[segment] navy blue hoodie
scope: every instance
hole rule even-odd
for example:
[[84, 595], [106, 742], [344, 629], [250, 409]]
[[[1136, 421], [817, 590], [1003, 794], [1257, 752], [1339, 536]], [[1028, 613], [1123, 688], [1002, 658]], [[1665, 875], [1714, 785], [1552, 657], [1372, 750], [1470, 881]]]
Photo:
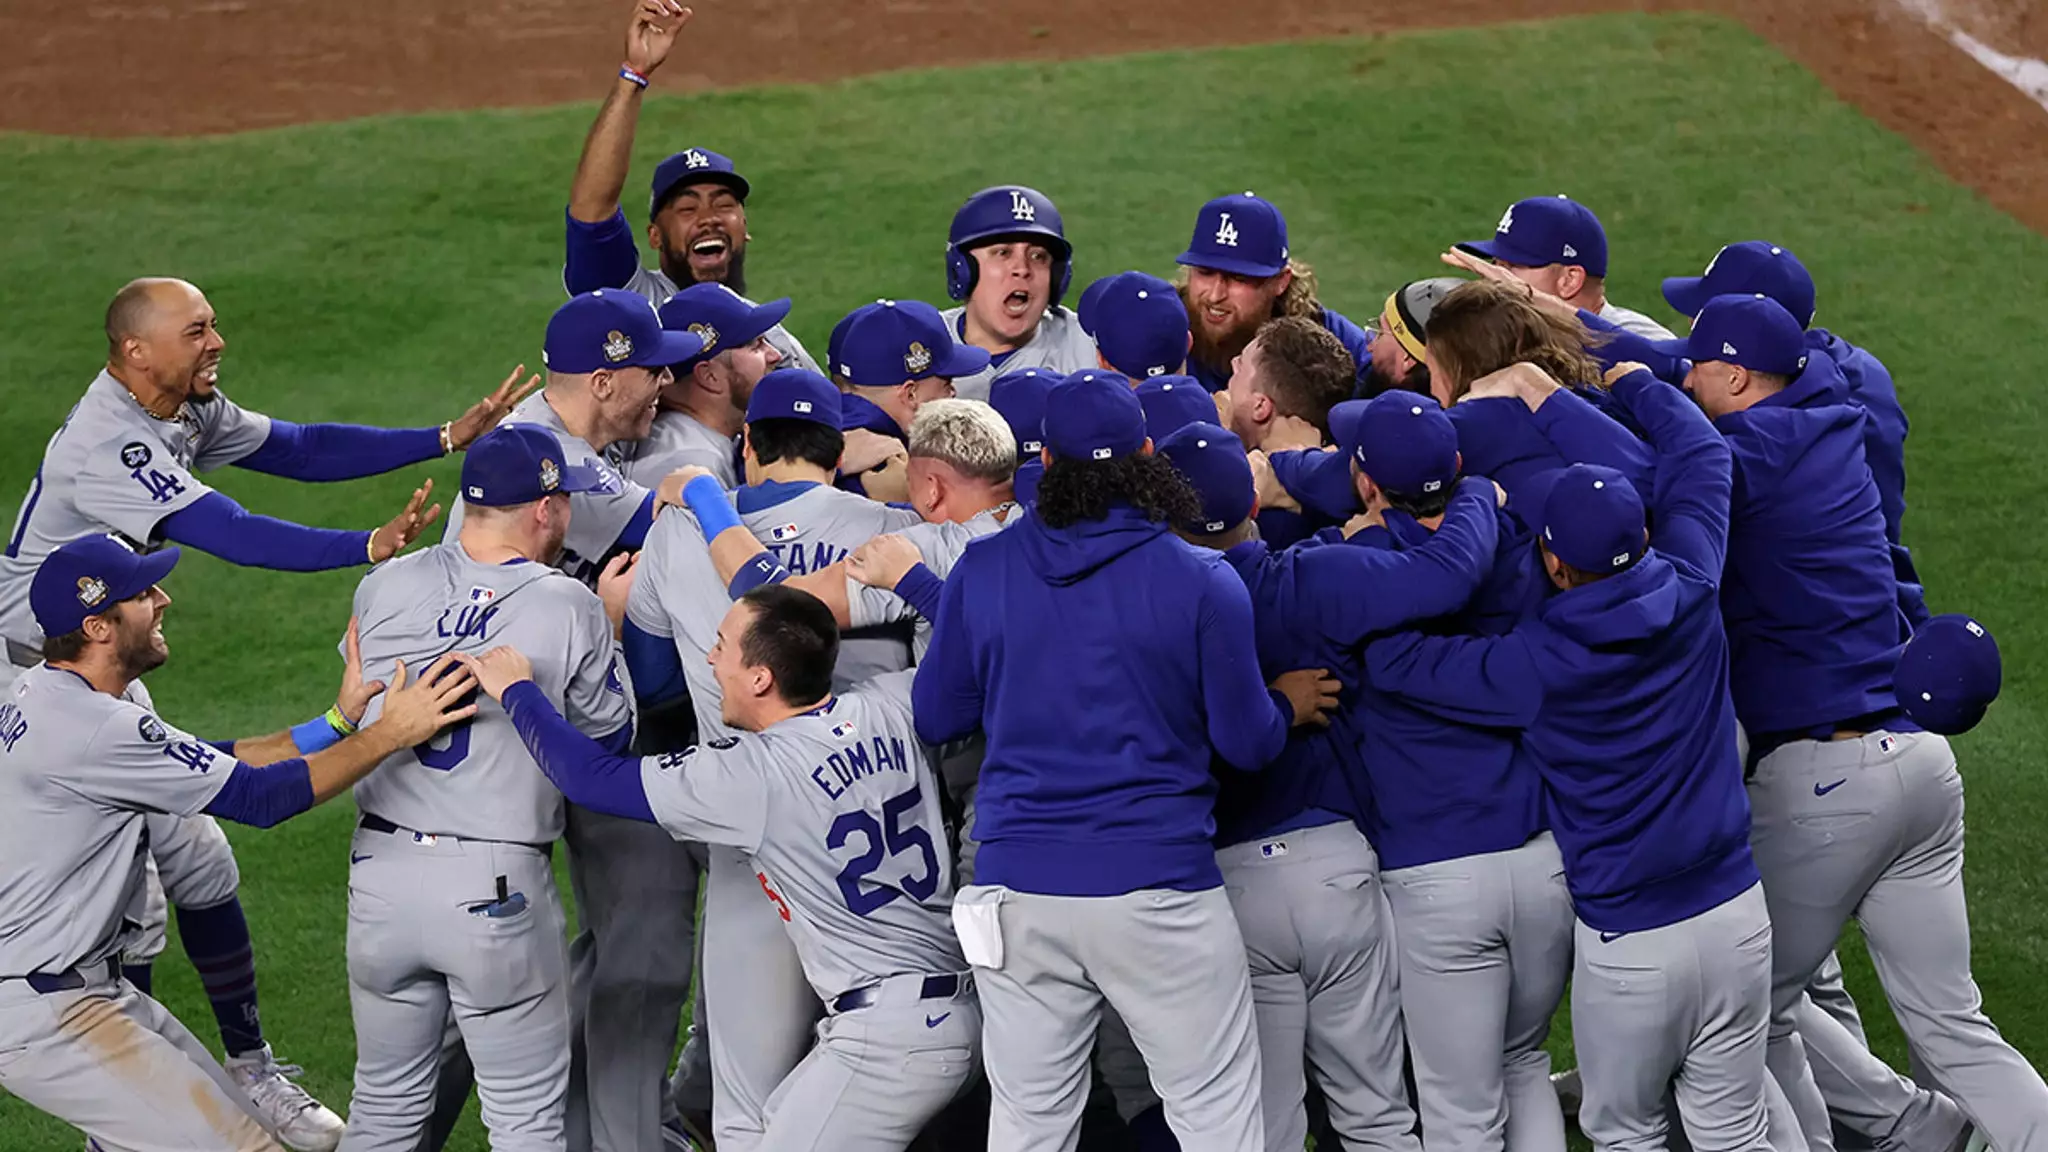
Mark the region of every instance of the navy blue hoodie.
[[1783, 390], [1714, 421], [1733, 452], [1735, 466], [1728, 556], [1721, 602], [1730, 640], [1731, 690], [1737, 715], [1754, 743], [1896, 708], [1891, 676], [1904, 642], [1894, 570], [1877, 483], [1864, 460], [1869, 416], [1853, 402], [1833, 359], [1812, 354], [1804, 371]]
[[1343, 819], [1364, 822], [1357, 782], [1359, 737], [1351, 716], [1362, 676], [1360, 646], [1369, 636], [1457, 610], [1473, 595], [1494, 554], [1497, 532], [1492, 485], [1483, 479], [1462, 482], [1434, 539], [1406, 554], [1311, 540], [1279, 552], [1260, 539], [1240, 543], [1222, 554], [1250, 591], [1262, 675], [1268, 682], [1295, 668], [1327, 668], [1341, 683], [1340, 705], [1328, 728], [1293, 728], [1282, 754], [1264, 772], [1223, 772], [1216, 810], [1218, 848]]
[[[1378, 852], [1382, 869], [1392, 870], [1516, 848], [1545, 828], [1541, 779], [1533, 764], [1520, 754], [1516, 730], [1456, 723], [1367, 683], [1358, 694], [1352, 725], [1362, 739], [1360, 754], [1366, 795], [1364, 830]], [[1533, 538], [1517, 519], [1497, 511], [1498, 545], [1475, 597], [1458, 611], [1426, 622], [1420, 630], [1431, 635], [1503, 635], [1540, 607], [1550, 586], [1535, 555]], [[1385, 529], [1368, 529], [1352, 539], [1366, 546], [1406, 553], [1428, 546], [1437, 534], [1402, 513], [1388, 512]]]
[[1203, 890], [1222, 884], [1214, 853], [1212, 752], [1240, 769], [1258, 769], [1280, 754], [1292, 716], [1261, 676], [1248, 591], [1220, 554], [1189, 545], [1133, 508], [1119, 507], [1103, 520], [1050, 529], [1035, 511], [1020, 524], [969, 545], [948, 579], [929, 647], [913, 685], [914, 714], [921, 739], [940, 745], [983, 730], [988, 741], [976, 800], [977, 880], [1034, 894], [1107, 897], [1152, 888]]
[[1916, 628], [1931, 618], [1911, 553], [1902, 543], [1902, 520], [1905, 509], [1906, 478], [1904, 448], [1910, 426], [1888, 369], [1872, 354], [1823, 329], [1810, 329], [1805, 336], [1808, 352], [1823, 354], [1834, 362], [1846, 384], [1848, 399], [1863, 409], [1867, 419], [1864, 430], [1864, 456], [1878, 490], [1899, 593], [1899, 603], [1911, 627]]
[[1732, 464], [1729, 448], [1700, 411], [1679, 391], [1640, 371], [1617, 383], [1615, 390], [1658, 448], [1654, 544], [1635, 565], [1621, 573], [1549, 597], [1538, 615], [1499, 638], [1449, 638], [1407, 633], [1368, 647], [1369, 682], [1468, 723], [1523, 729], [1523, 751], [1540, 772], [1578, 918], [1604, 935], [1643, 931], [1678, 923], [1724, 903], [1760, 881], [1748, 844], [1750, 816], [1728, 687], [1728, 647], [1719, 606], [1719, 582], [1726, 547]]

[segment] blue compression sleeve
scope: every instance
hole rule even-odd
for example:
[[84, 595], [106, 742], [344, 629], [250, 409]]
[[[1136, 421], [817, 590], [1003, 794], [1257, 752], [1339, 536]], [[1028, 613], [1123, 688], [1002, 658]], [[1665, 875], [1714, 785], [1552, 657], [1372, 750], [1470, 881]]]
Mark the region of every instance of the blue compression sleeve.
[[332, 746], [341, 739], [341, 735], [328, 720], [324, 713], [292, 728], [289, 732], [295, 746], [302, 755], [308, 755]]
[[640, 759], [608, 753], [602, 745], [569, 725], [534, 682], [524, 681], [514, 685], [503, 694], [502, 705], [537, 763], [570, 802], [617, 817], [656, 823], [641, 780]]
[[605, 220], [594, 224], [585, 222], [567, 214], [565, 209], [566, 228], [563, 282], [567, 293], [575, 295], [601, 288], [624, 288], [639, 269], [639, 255], [631, 230], [621, 209]]
[[686, 696], [688, 688], [681, 660], [671, 639], [646, 632], [627, 618], [622, 627], [621, 644], [635, 692], [637, 706], [643, 711], [651, 710]]
[[236, 462], [236, 467], [309, 482], [329, 482], [373, 476], [442, 456], [439, 428], [389, 429], [347, 424], [320, 424], [300, 425], [273, 418], [270, 435], [256, 451]]
[[615, 547], [638, 549], [643, 545], [654, 521], [656, 498], [655, 493], [649, 492], [633, 516], [621, 530], [615, 542]]
[[209, 492], [197, 501], [162, 520], [160, 530], [169, 541], [197, 548], [236, 565], [282, 571], [320, 571], [366, 565], [369, 532], [313, 528], [249, 512], [220, 492]]
[[222, 788], [203, 810], [206, 814], [254, 827], [269, 828], [310, 809], [314, 802], [309, 766], [303, 758], [294, 758], [259, 767], [237, 762]]
[[937, 618], [945, 587], [944, 580], [921, 561], [912, 566], [899, 581], [894, 589], [895, 593], [929, 622]]
[[706, 542], [712, 541], [728, 529], [744, 526], [729, 496], [714, 477], [706, 475], [694, 478], [684, 487], [683, 496], [687, 506], [696, 517]]

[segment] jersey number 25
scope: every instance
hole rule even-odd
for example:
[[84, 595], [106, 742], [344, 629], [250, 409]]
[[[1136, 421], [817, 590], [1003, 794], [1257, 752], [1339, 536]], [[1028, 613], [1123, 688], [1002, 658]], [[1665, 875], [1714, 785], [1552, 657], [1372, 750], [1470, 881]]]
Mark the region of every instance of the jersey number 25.
[[[836, 879], [849, 910], [864, 918], [905, 893], [922, 902], [936, 893], [941, 875], [932, 837], [915, 821], [922, 801], [919, 786], [913, 786], [882, 804], [883, 820], [879, 821], [865, 809], [841, 814], [828, 831], [827, 848], [836, 853], [856, 834], [864, 838], [867, 848], [845, 865]], [[922, 857], [923, 875], [905, 874], [898, 885], [866, 882], [866, 877], [880, 868], [886, 856], [892, 858], [914, 849]], [[907, 827], [900, 823], [907, 814], [911, 822]]]

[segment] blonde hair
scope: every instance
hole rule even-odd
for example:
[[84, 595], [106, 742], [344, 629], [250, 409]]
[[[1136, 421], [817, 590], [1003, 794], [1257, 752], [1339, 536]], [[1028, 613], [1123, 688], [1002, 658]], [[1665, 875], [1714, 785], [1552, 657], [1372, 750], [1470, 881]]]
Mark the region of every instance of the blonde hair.
[[[1317, 294], [1318, 283], [1312, 266], [1303, 261], [1290, 257], [1287, 262], [1287, 270], [1294, 274], [1289, 287], [1275, 302], [1272, 319], [1295, 316], [1320, 319], [1324, 309]], [[1189, 266], [1182, 265], [1177, 267], [1173, 282], [1184, 303], [1189, 282]]]
[[1454, 400], [1463, 396], [1477, 379], [1520, 362], [1535, 364], [1565, 386], [1603, 387], [1601, 367], [1586, 349], [1593, 336], [1578, 320], [1555, 317], [1534, 306], [1524, 287], [1482, 280], [1460, 285], [1437, 302], [1426, 325], [1425, 341], [1439, 384]]
[[909, 430], [909, 456], [935, 459], [946, 463], [963, 475], [995, 484], [1011, 480], [1017, 465], [1017, 442], [1006, 420], [984, 401], [950, 398], [928, 401], [919, 407]]

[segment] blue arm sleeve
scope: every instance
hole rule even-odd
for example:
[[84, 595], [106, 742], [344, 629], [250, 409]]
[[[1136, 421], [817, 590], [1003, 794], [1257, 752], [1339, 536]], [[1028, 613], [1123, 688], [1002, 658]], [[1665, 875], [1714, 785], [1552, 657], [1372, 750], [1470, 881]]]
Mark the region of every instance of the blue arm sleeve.
[[575, 295], [601, 288], [624, 288], [639, 269], [639, 253], [622, 209], [607, 220], [594, 224], [577, 220], [565, 210], [566, 233], [563, 281], [567, 293]]
[[160, 525], [163, 535], [171, 541], [196, 548], [237, 565], [283, 571], [321, 571], [367, 564], [368, 532], [314, 528], [251, 513], [223, 493], [209, 492], [197, 501], [165, 518]]
[[921, 561], [912, 566], [897, 584], [893, 591], [928, 621], [935, 619], [941, 605], [946, 583]]
[[1527, 641], [1519, 634], [1488, 638], [1427, 636], [1407, 631], [1369, 644], [1365, 650], [1367, 679], [1378, 690], [1391, 693], [1448, 721], [1479, 727], [1526, 728], [1535, 721], [1544, 694]]
[[1471, 599], [1490, 570], [1499, 536], [1491, 482], [1471, 476], [1460, 482], [1440, 527], [1423, 546], [1406, 552], [1374, 547], [1328, 547], [1300, 557], [1304, 575], [1318, 574], [1313, 608], [1326, 635], [1345, 648], [1363, 641], [1367, 636], [1458, 611]]
[[1722, 576], [1728, 539], [1733, 481], [1733, 456], [1726, 441], [1689, 396], [1643, 372], [1634, 372], [1616, 382], [1613, 392], [1643, 426], [1657, 452], [1654, 494], [1655, 525], [1652, 546], [1667, 554], [1681, 557], [1717, 583]]
[[921, 741], [939, 746], [967, 736], [980, 729], [983, 718], [983, 691], [969, 633], [963, 594], [969, 581], [954, 579], [946, 581], [936, 616], [930, 617], [934, 626], [930, 645], [913, 681], [913, 718]]
[[1221, 563], [1211, 566], [1198, 617], [1198, 657], [1209, 739], [1216, 753], [1233, 767], [1247, 771], [1259, 769], [1279, 755], [1286, 743], [1288, 729], [1294, 720], [1290, 710], [1266, 685], [1258, 662], [1250, 596], [1241, 578]]
[[1586, 349], [1606, 370], [1618, 363], [1631, 361], [1643, 364], [1656, 376], [1670, 383], [1680, 384], [1686, 374], [1688, 362], [1682, 358], [1657, 351], [1646, 338], [1626, 330], [1592, 312], [1581, 309], [1577, 316], [1584, 327], [1603, 338]]
[[621, 642], [629, 674], [634, 686], [637, 705], [643, 711], [655, 709], [686, 696], [689, 689], [679, 655], [672, 640], [643, 631], [629, 618], [623, 622]]
[[777, 559], [773, 553], [764, 549], [740, 567], [728, 585], [728, 594], [732, 599], [737, 600], [751, 590], [766, 584], [778, 584], [784, 582], [791, 574]]
[[641, 547], [653, 525], [656, 501], [655, 493], [650, 491], [632, 517], [621, 530], [615, 542], [615, 547], [637, 549]]
[[1349, 457], [1343, 453], [1301, 450], [1274, 453], [1269, 456], [1277, 480], [1305, 509], [1341, 522], [1362, 510], [1351, 478]]
[[439, 428], [388, 429], [346, 424], [322, 424], [300, 425], [272, 418], [270, 435], [253, 453], [235, 462], [237, 467], [308, 482], [330, 482], [376, 475], [442, 456]]
[[1622, 424], [1604, 413], [1584, 397], [1566, 388], [1552, 393], [1533, 414], [1535, 426], [1567, 462], [1599, 464], [1621, 471], [1640, 491], [1649, 492], [1654, 465], [1651, 449]]
[[258, 828], [269, 828], [310, 809], [314, 800], [309, 767], [304, 758], [294, 758], [259, 767], [237, 762], [223, 788], [203, 810], [207, 814]]
[[501, 704], [538, 765], [570, 802], [605, 814], [651, 823], [656, 822], [642, 786], [639, 759], [613, 753], [568, 723], [534, 682], [524, 680], [505, 691]]

